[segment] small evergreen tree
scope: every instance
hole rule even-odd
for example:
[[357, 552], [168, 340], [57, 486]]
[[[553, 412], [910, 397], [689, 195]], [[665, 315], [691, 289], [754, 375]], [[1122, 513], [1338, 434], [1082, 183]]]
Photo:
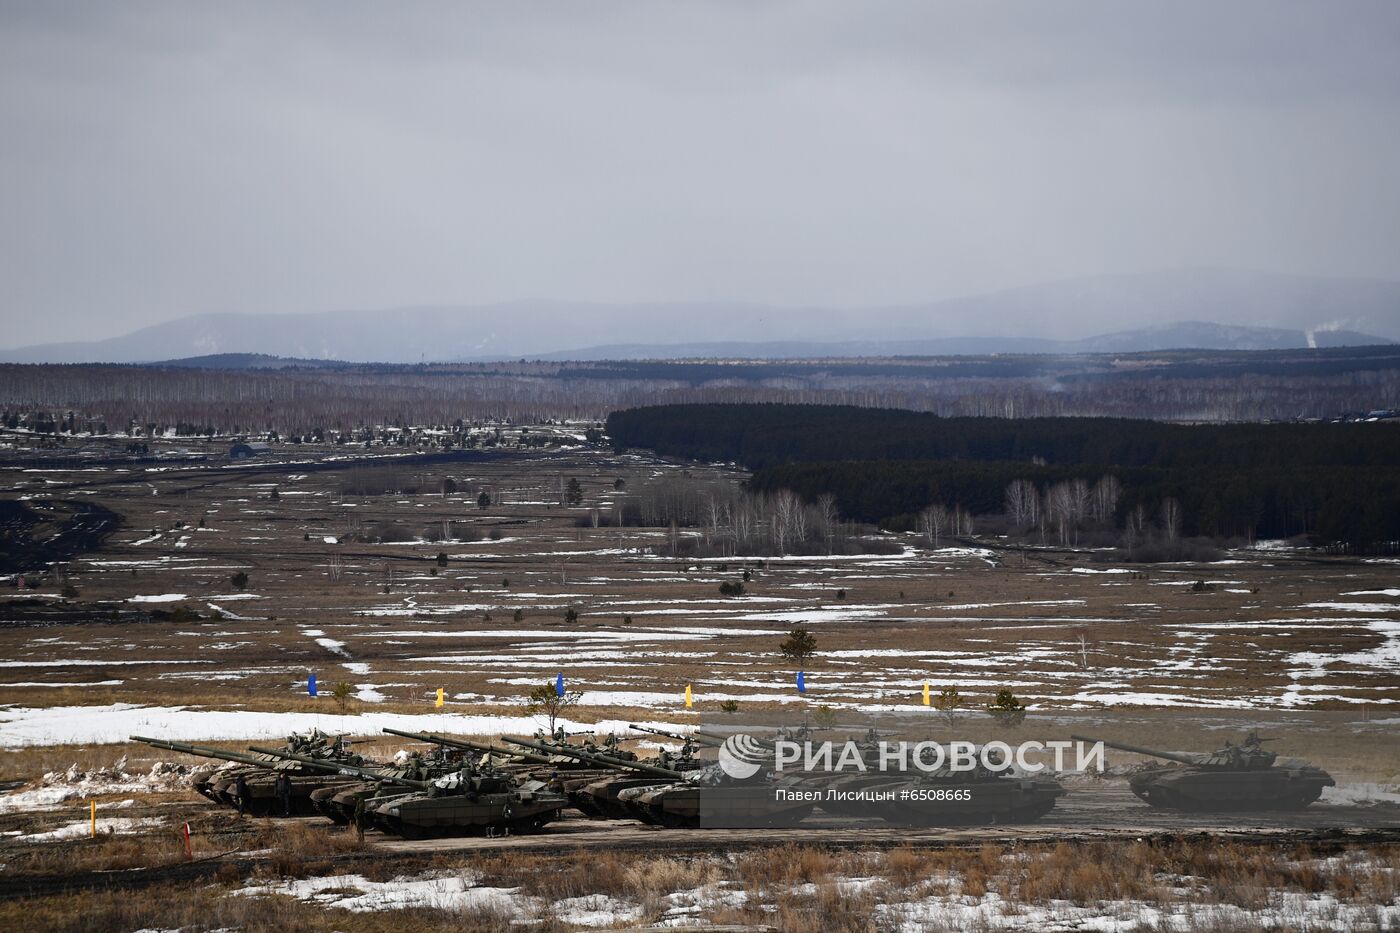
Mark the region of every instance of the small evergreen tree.
[[997, 691], [993, 702], [988, 708], [989, 712], [1000, 722], [1005, 725], [1012, 726], [1019, 725], [1025, 718], [1027, 706], [1020, 701], [1009, 688], [1002, 688]]
[[799, 626], [793, 629], [789, 635], [780, 645], [780, 650], [783, 657], [800, 665], [812, 657], [816, 651], [816, 640], [812, 634], [803, 627]]

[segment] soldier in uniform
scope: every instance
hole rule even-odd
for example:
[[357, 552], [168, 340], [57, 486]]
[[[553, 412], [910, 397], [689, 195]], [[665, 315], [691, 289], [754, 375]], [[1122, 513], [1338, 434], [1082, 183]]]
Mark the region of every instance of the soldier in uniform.
[[290, 817], [292, 808], [292, 782], [289, 775], [284, 771], [278, 774], [275, 787], [277, 797], [281, 805], [283, 817]]
[[360, 844], [364, 844], [365, 832], [365, 798], [362, 796], [357, 799], [353, 815], [353, 821], [357, 834], [357, 839]]

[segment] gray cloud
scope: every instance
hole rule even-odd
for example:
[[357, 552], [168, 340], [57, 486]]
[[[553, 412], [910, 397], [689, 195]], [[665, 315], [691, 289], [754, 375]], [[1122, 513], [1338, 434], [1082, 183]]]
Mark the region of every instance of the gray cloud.
[[913, 302], [1076, 275], [1200, 264], [1400, 279], [1400, 8], [1392, 3], [1235, 2], [1223, 4], [829, 2], [591, 3], [8, 3], [0, 7], [0, 308], [6, 345], [108, 335], [184, 314], [223, 310], [275, 311], [494, 301], [543, 296], [591, 300], [710, 299], [853, 306]]

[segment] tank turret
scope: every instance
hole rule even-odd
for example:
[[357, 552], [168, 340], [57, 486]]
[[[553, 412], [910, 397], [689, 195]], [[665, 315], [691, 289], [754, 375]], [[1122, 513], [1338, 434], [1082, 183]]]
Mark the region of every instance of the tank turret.
[[1324, 788], [1336, 783], [1326, 771], [1307, 762], [1295, 759], [1282, 759], [1262, 746], [1265, 740], [1252, 731], [1239, 745], [1229, 741], [1212, 752], [1198, 753], [1168, 752], [1130, 744], [1075, 735], [1071, 737], [1077, 741], [1091, 743], [1100, 741], [1107, 747], [1173, 762], [1172, 766], [1152, 767], [1129, 776], [1129, 785], [1134, 794], [1152, 806], [1191, 811], [1245, 811], [1302, 809], [1319, 798]]

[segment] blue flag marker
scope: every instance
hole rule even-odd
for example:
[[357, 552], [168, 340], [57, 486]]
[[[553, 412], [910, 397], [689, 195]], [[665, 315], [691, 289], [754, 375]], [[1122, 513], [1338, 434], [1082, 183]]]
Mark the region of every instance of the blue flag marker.
[[796, 676], [796, 686], [799, 693], [805, 693], [805, 676], [803, 672], [799, 671]]
[[565, 694], [564, 676], [561, 671], [557, 676], [555, 684], [556, 695], [562, 698]]
[[317, 678], [315, 674], [308, 675], [307, 688], [309, 696], [314, 697], [318, 696], [317, 687]]

